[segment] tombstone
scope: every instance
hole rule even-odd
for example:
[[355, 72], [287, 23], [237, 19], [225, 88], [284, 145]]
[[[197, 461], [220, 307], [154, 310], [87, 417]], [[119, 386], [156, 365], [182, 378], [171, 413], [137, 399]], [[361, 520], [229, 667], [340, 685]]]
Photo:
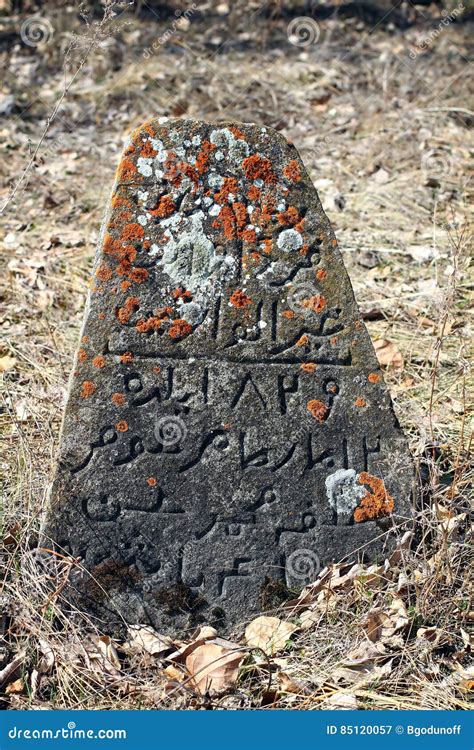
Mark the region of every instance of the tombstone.
[[314, 579], [320, 566], [335, 560], [380, 559], [395, 540], [401, 523], [410, 516], [411, 460], [327, 217], [294, 146], [272, 129], [251, 124], [218, 123], [163, 118], [143, 125], [132, 135], [121, 160], [99, 240], [90, 292], [63, 423], [59, 461], [43, 535], [81, 563], [70, 579], [67, 596], [113, 632], [123, 623], [150, 623], [162, 633], [183, 633], [205, 621], [227, 633]]

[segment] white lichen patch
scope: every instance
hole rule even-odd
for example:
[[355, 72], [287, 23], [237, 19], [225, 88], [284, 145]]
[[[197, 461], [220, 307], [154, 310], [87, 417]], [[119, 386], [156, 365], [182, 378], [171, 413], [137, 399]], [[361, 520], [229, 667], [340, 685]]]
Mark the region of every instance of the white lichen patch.
[[277, 243], [278, 248], [286, 252], [297, 250], [302, 247], [303, 243], [303, 239], [301, 234], [297, 230], [293, 229], [289, 229], [281, 232], [278, 238]]
[[222, 128], [211, 131], [210, 138], [211, 143], [220, 149], [223, 149], [227, 154], [228, 160], [235, 165], [240, 165], [243, 159], [249, 155], [249, 147], [246, 141], [236, 138], [232, 132], [226, 128]]
[[327, 498], [330, 506], [338, 515], [351, 516], [360, 501], [365, 494], [365, 487], [359, 483], [359, 476], [354, 469], [340, 469], [327, 477], [325, 481]]
[[137, 169], [139, 173], [146, 177], [150, 177], [153, 173], [152, 164], [152, 158], [139, 157], [137, 160]]
[[164, 145], [162, 141], [158, 139], [151, 138], [150, 141], [153, 148], [157, 153], [155, 154], [154, 158], [156, 162], [161, 163], [165, 162], [168, 157], [168, 152]]
[[[233, 258], [217, 255], [214, 245], [207, 235], [203, 225], [205, 214], [200, 210], [190, 216], [184, 217], [179, 222], [179, 235], [175, 238], [172, 234], [164, 246], [164, 251], [160, 262], [164, 271], [176, 285], [183, 286], [194, 294], [204, 291], [216, 280], [224, 281], [235, 262]], [[171, 220], [164, 220], [168, 222], [171, 231]], [[177, 228], [176, 223], [172, 229]]]
[[208, 179], [208, 183], [210, 187], [214, 188], [218, 188], [222, 186], [224, 182], [224, 178], [219, 175], [214, 174], [210, 174]]

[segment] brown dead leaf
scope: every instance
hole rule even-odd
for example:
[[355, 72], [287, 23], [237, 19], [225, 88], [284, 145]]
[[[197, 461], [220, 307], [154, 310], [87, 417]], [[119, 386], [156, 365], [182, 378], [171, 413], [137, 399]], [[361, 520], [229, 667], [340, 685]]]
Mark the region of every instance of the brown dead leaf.
[[393, 659], [386, 661], [387, 652], [383, 643], [377, 643], [363, 642], [355, 649], [347, 654], [347, 656], [341, 663], [340, 667], [336, 669], [332, 676], [333, 682], [342, 681], [352, 684], [357, 684], [358, 687], [370, 684], [377, 680], [390, 674], [392, 670]]
[[365, 627], [368, 638], [374, 643], [378, 641], [384, 641], [390, 638], [405, 628], [409, 621], [405, 605], [402, 599], [398, 597], [394, 597], [390, 605], [387, 609], [375, 608], [369, 611]]
[[53, 650], [46, 640], [39, 638], [39, 649], [42, 655], [39, 661], [38, 666], [38, 671], [40, 675], [48, 673], [53, 668], [55, 661], [55, 656]]
[[7, 695], [18, 694], [22, 694], [25, 690], [25, 683], [21, 677], [13, 682], [9, 683], [4, 691]]
[[299, 615], [300, 626], [301, 630], [307, 630], [316, 625], [323, 619], [324, 615], [322, 612], [317, 609], [313, 610], [309, 609], [304, 611]]
[[186, 666], [194, 684], [201, 694], [211, 694], [215, 695], [224, 691], [236, 681], [241, 664], [247, 653], [239, 649], [227, 648], [214, 642], [209, 642], [199, 646], [186, 657]]
[[273, 655], [277, 652], [283, 649], [293, 633], [299, 628], [295, 625], [275, 617], [271, 617], [262, 615], [253, 620], [247, 627], [245, 633], [245, 639], [248, 645], [256, 648], [260, 648], [269, 655]]
[[326, 699], [324, 701], [321, 705], [321, 709], [344, 710], [356, 710], [359, 708], [355, 694], [338, 691]]
[[394, 343], [386, 339], [379, 339], [374, 342], [374, 346], [378, 361], [382, 368], [390, 366], [398, 369], [402, 369], [404, 365], [403, 357]]
[[211, 639], [217, 637], [218, 634], [216, 629], [210, 626], [201, 626], [196, 630], [192, 636], [193, 640]]
[[114, 644], [109, 636], [95, 636], [83, 644], [83, 648], [80, 652], [86, 660], [89, 667], [98, 674], [117, 676], [119, 675], [121, 666]]
[[0, 671], [0, 687], [6, 683], [7, 683], [11, 676], [12, 678], [23, 663], [26, 657], [26, 652], [22, 650], [19, 654]]
[[277, 679], [281, 687], [279, 692], [288, 693], [292, 693], [298, 695], [300, 695], [308, 693], [308, 687], [302, 682], [291, 675], [283, 671], [277, 672]]
[[449, 643], [451, 640], [448, 634], [443, 630], [435, 626], [430, 627], [422, 627], [418, 629], [416, 635], [417, 639], [421, 641], [423, 640], [429, 642], [433, 648], [436, 648], [443, 644]]
[[371, 642], [375, 642], [380, 640], [382, 634], [383, 626], [386, 620], [386, 617], [382, 610], [378, 608], [374, 608], [368, 612], [366, 625], [365, 629], [368, 637]]
[[164, 671], [169, 678], [180, 682], [184, 680], [186, 676], [182, 669], [180, 669], [173, 665], [168, 665]]
[[17, 359], [8, 355], [0, 356], [0, 373], [14, 368], [17, 363]]
[[158, 633], [152, 628], [148, 626], [132, 625], [128, 627], [129, 637], [127, 642], [131, 647], [138, 650], [142, 650], [149, 654], [154, 655], [164, 654], [174, 648], [174, 644], [171, 638]]

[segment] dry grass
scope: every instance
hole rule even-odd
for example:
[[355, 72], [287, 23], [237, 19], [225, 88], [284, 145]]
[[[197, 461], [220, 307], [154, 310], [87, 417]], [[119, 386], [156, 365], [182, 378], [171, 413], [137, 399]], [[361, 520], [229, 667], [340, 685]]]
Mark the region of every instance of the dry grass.
[[[0, 280], [5, 337], [0, 362], [7, 356], [16, 360], [3, 376], [1, 423], [4, 485], [0, 668], [19, 654], [18, 668], [5, 678], [7, 706], [39, 705], [70, 708], [193, 707], [208, 705], [311, 709], [349, 700], [364, 708], [465, 708], [472, 677], [465, 668], [470, 648], [466, 632], [472, 608], [469, 597], [468, 496], [472, 475], [469, 465], [468, 345], [473, 340], [469, 306], [470, 179], [468, 137], [473, 114], [467, 105], [469, 29], [456, 23], [443, 30], [426, 52], [412, 59], [409, 53], [438, 23], [428, 20], [403, 32], [365, 27], [354, 19], [320, 21], [320, 42], [303, 49], [287, 44], [286, 21], [238, 13], [227, 32], [222, 18], [197, 19], [147, 58], [142, 54], [169, 26], [169, 21], [152, 25], [131, 17], [111, 23], [110, 34], [89, 58], [51, 126], [27, 183], [1, 218], [4, 231], [1, 257], [7, 269]], [[60, 610], [61, 586], [71, 563], [59, 560], [56, 570], [43, 570], [30, 554], [45, 506], [68, 377], [79, 329], [98, 228], [125, 131], [151, 116], [165, 114], [257, 121], [283, 130], [298, 146], [338, 236], [361, 309], [373, 339], [387, 339], [403, 357], [404, 367], [387, 367], [386, 376], [401, 423], [410, 436], [422, 486], [415, 538], [399, 559], [376, 574], [354, 568], [342, 585], [327, 584], [301, 607], [280, 614], [301, 624], [302, 612], [310, 610], [313, 626], [296, 634], [276, 661], [251, 650], [236, 685], [225, 696], [209, 698], [164, 672], [168, 661], [117, 643], [117, 654], [80, 612], [66, 617]], [[68, 39], [79, 22], [54, 16], [57, 34], [45, 48], [14, 48], [2, 54], [7, 67], [6, 86], [15, 98], [15, 110], [1, 122], [3, 142], [0, 166], [5, 196], [22, 169], [64, 87], [63, 61]], [[399, 599], [405, 609], [400, 628], [375, 640], [386, 650], [372, 659], [367, 629], [368, 613], [378, 609], [390, 618]], [[355, 679], [342, 664], [357, 647], [362, 649], [368, 665]], [[83, 49], [72, 50], [67, 58], [74, 72]], [[420, 628], [436, 628], [426, 636]], [[342, 572], [333, 570], [333, 584]]]

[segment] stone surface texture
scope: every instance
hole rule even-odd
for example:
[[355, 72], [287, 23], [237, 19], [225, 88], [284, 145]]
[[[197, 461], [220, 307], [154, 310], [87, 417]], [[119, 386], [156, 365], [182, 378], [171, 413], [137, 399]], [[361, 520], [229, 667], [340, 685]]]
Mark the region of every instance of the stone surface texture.
[[411, 460], [327, 217], [294, 146], [272, 129], [250, 124], [215, 123], [162, 118], [145, 124], [132, 134], [122, 157], [100, 237], [80, 345], [74, 367], [62, 431], [60, 456], [43, 533], [63, 551], [80, 559], [87, 572], [73, 574], [67, 595], [113, 631], [123, 622], [150, 623], [163, 633], [183, 632], [205, 621], [228, 633], [257, 613], [272, 607], [314, 577], [320, 565], [345, 557], [379, 558], [396, 536], [396, 525], [410, 517]]

